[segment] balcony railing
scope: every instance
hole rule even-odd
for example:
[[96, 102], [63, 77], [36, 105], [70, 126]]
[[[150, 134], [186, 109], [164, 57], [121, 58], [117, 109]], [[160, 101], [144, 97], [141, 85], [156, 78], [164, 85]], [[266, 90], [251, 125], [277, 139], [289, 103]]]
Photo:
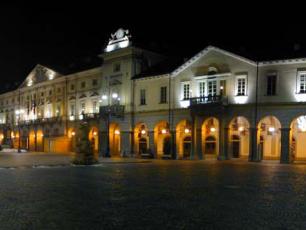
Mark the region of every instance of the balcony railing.
[[190, 98], [190, 106], [205, 104], [220, 104], [224, 105], [227, 104], [227, 97], [220, 95], [216, 95], [212, 96], [206, 96]]
[[17, 126], [19, 122], [19, 125], [30, 125], [34, 124], [49, 123], [60, 122], [62, 121], [62, 117], [52, 117], [48, 118], [39, 118], [32, 120], [27, 120], [19, 121], [17, 124]]
[[117, 117], [122, 117], [124, 116], [125, 106], [123, 105], [111, 105], [109, 106], [101, 106], [100, 109], [100, 116], [103, 116], [104, 117], [108, 115], [110, 116]]

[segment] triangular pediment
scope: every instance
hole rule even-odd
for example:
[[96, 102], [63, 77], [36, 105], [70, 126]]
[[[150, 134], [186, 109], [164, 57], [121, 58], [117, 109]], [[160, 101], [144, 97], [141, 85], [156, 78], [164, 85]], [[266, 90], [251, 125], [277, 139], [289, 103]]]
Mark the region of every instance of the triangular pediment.
[[[213, 53], [216, 57], [216, 54], [219, 58], [221, 57], [225, 57], [234, 59], [238, 61], [246, 63], [250, 65], [255, 66], [256, 62], [246, 58], [230, 52], [213, 46], [209, 46], [188, 60], [172, 72], [172, 75], [176, 75], [180, 73], [188, 68], [193, 68], [193, 65], [204, 58], [212, 55]], [[197, 70], [192, 71], [195, 72], [199, 72], [198, 74], [206, 73], [210, 72], [207, 70], [212, 67], [213, 67], [222, 71], [219, 72], [227, 72], [228, 70], [226, 65], [218, 63], [218, 60], [215, 64], [215, 60], [211, 59], [209, 63], [206, 63], [209, 65], [204, 65], [200, 67], [197, 67]]]
[[37, 64], [33, 69], [28, 75], [21, 85], [20, 84], [19, 88], [29, 87], [34, 85], [40, 83], [53, 80], [61, 76], [60, 74], [53, 70], [44, 66]]

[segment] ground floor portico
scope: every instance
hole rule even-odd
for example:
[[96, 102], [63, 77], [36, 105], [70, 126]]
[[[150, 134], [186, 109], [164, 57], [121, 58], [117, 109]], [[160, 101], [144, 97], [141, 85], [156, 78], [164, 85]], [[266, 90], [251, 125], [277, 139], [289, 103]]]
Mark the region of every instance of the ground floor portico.
[[103, 118], [90, 119], [81, 121], [57, 122], [50, 124], [39, 124], [1, 129], [1, 143], [8, 143], [14, 148], [22, 148], [39, 152], [76, 152], [80, 123], [85, 122], [88, 127], [88, 137], [96, 157], [134, 157], [139, 158], [150, 157], [160, 159], [191, 159], [195, 160], [208, 159], [217, 159], [221, 160], [240, 159], [252, 161], [275, 160], [284, 163], [290, 163], [294, 161], [306, 161], [306, 150], [303, 145], [306, 141], [306, 111], [306, 106], [301, 104], [285, 105], [262, 104], [258, 106], [256, 117], [252, 106], [236, 105], [216, 108], [205, 109], [201, 107], [194, 110], [185, 109], [169, 111], [151, 112], [146, 112], [134, 114], [127, 114], [121, 118], [111, 118], [108, 124]]

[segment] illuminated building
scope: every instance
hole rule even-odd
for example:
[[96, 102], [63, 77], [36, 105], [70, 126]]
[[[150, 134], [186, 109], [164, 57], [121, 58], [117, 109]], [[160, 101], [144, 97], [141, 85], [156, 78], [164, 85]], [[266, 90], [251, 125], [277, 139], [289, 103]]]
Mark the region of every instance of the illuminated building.
[[[162, 55], [132, 46], [130, 31], [119, 29], [111, 38], [100, 57], [104, 60], [102, 66], [76, 73], [64, 75], [40, 65], [35, 67], [18, 89], [0, 95], [0, 107], [1, 141], [17, 147], [20, 137], [21, 147], [36, 151], [61, 152], [74, 152], [78, 127], [80, 122], [86, 120], [90, 127], [89, 139], [93, 142], [95, 152], [103, 156], [109, 150], [110, 157], [126, 155], [137, 157], [150, 153], [157, 158], [171, 157], [177, 159], [198, 159], [215, 158], [222, 159], [243, 158], [255, 161], [266, 159], [275, 159], [287, 164], [294, 160], [306, 160], [306, 152], [303, 147], [306, 137], [306, 58], [263, 62], [256, 62], [216, 47], [210, 46], [204, 49], [187, 61], [175, 65]], [[110, 111], [110, 107], [120, 109], [119, 113]]]

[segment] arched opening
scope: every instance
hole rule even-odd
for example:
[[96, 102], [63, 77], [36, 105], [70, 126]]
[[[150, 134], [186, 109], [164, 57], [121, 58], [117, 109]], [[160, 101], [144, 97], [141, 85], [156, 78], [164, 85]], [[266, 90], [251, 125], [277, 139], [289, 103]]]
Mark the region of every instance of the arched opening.
[[205, 154], [211, 155], [215, 155], [216, 153], [217, 146], [216, 144], [217, 142], [215, 137], [213, 136], [208, 136], [207, 138], [206, 136], [205, 143]]
[[75, 139], [76, 135], [76, 132], [74, 128], [70, 128], [68, 131], [68, 137], [70, 141], [70, 150], [71, 152], [75, 152], [75, 148], [76, 144], [75, 142], [76, 138]]
[[169, 126], [168, 122], [164, 121], [160, 121], [155, 127], [154, 130], [154, 141], [156, 146], [157, 152], [157, 157], [170, 157], [171, 151], [171, 138], [170, 133]]
[[44, 151], [43, 147], [43, 143], [44, 135], [42, 130], [38, 130], [36, 134], [36, 151], [42, 151], [40, 152]]
[[29, 139], [28, 137], [29, 143], [29, 150], [31, 151], [35, 151], [36, 149], [36, 145], [35, 138], [36, 140], [36, 135], [34, 130], [31, 130], [29, 133]]
[[249, 154], [249, 124], [248, 120], [244, 117], [240, 116], [233, 118], [229, 125], [229, 134], [230, 140], [229, 144], [230, 144], [229, 150], [233, 158], [247, 158]]
[[192, 138], [191, 140], [191, 136], [186, 136], [183, 141], [183, 158], [188, 159], [190, 158], [191, 154], [192, 143], [191, 142]]
[[98, 128], [94, 127], [92, 127], [89, 132], [88, 137], [92, 147], [94, 154], [98, 154], [99, 141], [98, 132]]
[[258, 141], [258, 148], [260, 159], [269, 159], [276, 160], [280, 159], [281, 143], [281, 125], [279, 121], [276, 117], [272, 116], [268, 116], [262, 119], [261, 119], [258, 125], [258, 135], [257, 133]]
[[305, 161], [306, 159], [306, 150], [305, 146], [306, 140], [306, 116], [304, 115], [305, 116], [300, 116], [292, 121], [290, 127], [290, 151], [291, 159], [296, 160], [301, 160]]
[[203, 122], [202, 129], [202, 142], [203, 146], [202, 147], [204, 156], [207, 157], [212, 157], [216, 158], [219, 153], [219, 123], [217, 119], [213, 117], [207, 119]]
[[120, 136], [120, 128], [118, 124], [116, 123], [111, 123], [109, 126], [109, 141], [110, 153], [111, 157], [120, 157], [120, 143], [121, 139]]
[[190, 158], [191, 152], [191, 126], [190, 122], [186, 120], [183, 120], [179, 122], [176, 127], [176, 150], [178, 154], [179, 158]]
[[148, 154], [149, 142], [148, 130], [145, 124], [144, 123], [141, 123], [137, 124], [134, 130], [135, 151], [135, 153], [139, 155], [140, 156]]

